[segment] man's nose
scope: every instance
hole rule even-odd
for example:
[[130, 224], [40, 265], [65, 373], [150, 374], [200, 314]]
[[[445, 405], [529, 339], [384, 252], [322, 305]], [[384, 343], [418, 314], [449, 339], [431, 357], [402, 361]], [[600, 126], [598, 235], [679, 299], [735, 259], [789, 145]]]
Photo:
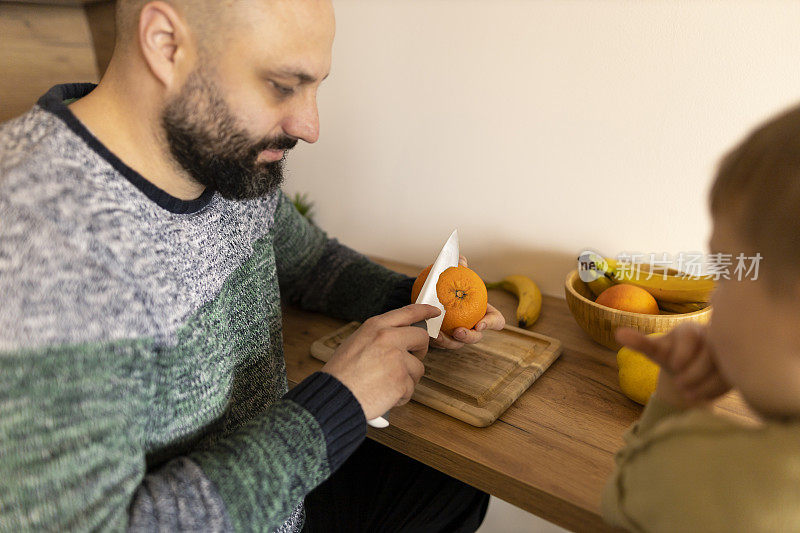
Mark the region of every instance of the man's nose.
[[301, 139], [309, 143], [315, 143], [319, 137], [319, 118], [317, 105], [315, 96], [311, 96], [298, 103], [286, 118], [283, 127], [285, 133], [293, 137]]

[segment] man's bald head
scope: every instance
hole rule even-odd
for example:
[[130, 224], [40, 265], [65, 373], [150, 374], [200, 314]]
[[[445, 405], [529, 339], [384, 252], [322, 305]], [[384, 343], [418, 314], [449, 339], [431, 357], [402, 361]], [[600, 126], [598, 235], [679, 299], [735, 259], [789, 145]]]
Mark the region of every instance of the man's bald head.
[[[226, 30], [230, 29], [238, 14], [240, 6], [247, 0], [161, 0], [166, 4], [172, 6], [179, 15], [184, 18], [189, 28], [196, 37], [198, 46], [207, 49], [217, 44], [222, 36], [226, 35]], [[136, 46], [142, 8], [154, 0], [116, 0], [116, 47], [121, 50], [130, 50]]]
[[318, 87], [329, 73], [335, 25], [331, 0], [118, 0], [117, 10], [119, 30], [116, 49], [109, 68], [109, 82], [143, 109], [153, 109], [162, 143], [173, 161], [196, 182], [218, 191], [228, 198], [251, 198], [269, 193], [280, 184], [282, 158], [300, 139], [313, 144], [319, 137], [319, 119], [316, 100]]

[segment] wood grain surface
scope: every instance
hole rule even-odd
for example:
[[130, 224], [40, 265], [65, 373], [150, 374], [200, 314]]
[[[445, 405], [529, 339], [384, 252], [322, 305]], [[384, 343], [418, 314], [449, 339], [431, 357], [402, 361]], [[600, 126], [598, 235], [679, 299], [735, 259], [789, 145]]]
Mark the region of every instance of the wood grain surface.
[[[413, 400], [477, 427], [484, 427], [491, 424], [548, 368], [561, 352], [561, 342], [553, 338], [508, 325], [501, 331], [486, 330], [481, 342], [453, 350], [431, 348], [424, 359], [425, 374], [415, 388]], [[352, 322], [314, 342], [310, 349], [312, 356], [326, 362], [338, 347], [361, 325], [357, 322]]]
[[568, 274], [565, 281], [565, 294], [567, 306], [578, 324], [586, 331], [593, 340], [610, 349], [617, 350], [622, 346], [615, 340], [615, 331], [621, 326], [633, 328], [644, 334], [666, 332], [685, 322], [693, 322], [704, 324], [709, 322], [712, 310], [711, 305], [701, 310], [689, 313], [671, 313], [662, 311], [657, 315], [635, 313], [611, 308], [595, 303], [595, 298], [588, 287], [580, 278], [577, 269]]
[[73, 82], [97, 82], [108, 63], [114, 45], [114, 2], [0, 2], [0, 73], [0, 123], [28, 111], [40, 97], [55, 84]]
[[[641, 413], [641, 407], [625, 397], [619, 389], [615, 353], [597, 344], [576, 324], [563, 299], [545, 296], [542, 314], [532, 330], [563, 341], [563, 353], [540, 378], [489, 427], [477, 428], [413, 401], [392, 410], [389, 416], [390, 427], [383, 429], [368, 428], [368, 437], [563, 527], [576, 531], [609, 531], [599, 515], [600, 496], [605, 481], [612, 471], [614, 454], [622, 445], [622, 435]], [[284, 340], [288, 378], [292, 386], [324, 365], [310, 355], [310, 347], [315, 340], [343, 326], [345, 322], [318, 314], [287, 307], [284, 311]], [[738, 396], [731, 393], [714, 406], [718, 412], [752, 423], [754, 418]], [[506, 293], [491, 289], [488, 299], [509, 319], [513, 319], [517, 299]], [[420, 267], [391, 261], [375, 259], [390, 268], [411, 275], [418, 274]]]

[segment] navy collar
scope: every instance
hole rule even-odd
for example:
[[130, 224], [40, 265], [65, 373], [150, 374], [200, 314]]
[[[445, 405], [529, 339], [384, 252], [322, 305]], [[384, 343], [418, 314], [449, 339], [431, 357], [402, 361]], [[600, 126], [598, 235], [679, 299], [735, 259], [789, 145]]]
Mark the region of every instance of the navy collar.
[[213, 190], [206, 188], [199, 198], [192, 200], [182, 200], [171, 195], [156, 186], [126, 164], [114, 154], [104, 145], [81, 123], [64, 102], [81, 98], [93, 90], [97, 84], [87, 83], [72, 83], [54, 86], [38, 100], [37, 104], [42, 108], [58, 117], [77, 135], [86, 142], [88, 146], [106, 161], [151, 200], [161, 207], [173, 213], [180, 214], [194, 213], [202, 209], [209, 204], [214, 194]]

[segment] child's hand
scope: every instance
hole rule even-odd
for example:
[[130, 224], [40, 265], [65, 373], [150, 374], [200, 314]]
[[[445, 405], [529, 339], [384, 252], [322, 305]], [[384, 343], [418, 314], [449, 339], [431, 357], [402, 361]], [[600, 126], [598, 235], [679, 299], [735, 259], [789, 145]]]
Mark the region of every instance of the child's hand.
[[643, 353], [660, 366], [661, 370], [655, 395], [661, 400], [682, 408], [686, 408], [702, 404], [726, 393], [731, 387], [721, 375], [714, 360], [713, 350], [707, 340], [705, 326], [690, 323], [680, 325], [661, 337], [649, 337], [629, 328], [619, 328], [616, 333], [616, 340], [622, 344]]

